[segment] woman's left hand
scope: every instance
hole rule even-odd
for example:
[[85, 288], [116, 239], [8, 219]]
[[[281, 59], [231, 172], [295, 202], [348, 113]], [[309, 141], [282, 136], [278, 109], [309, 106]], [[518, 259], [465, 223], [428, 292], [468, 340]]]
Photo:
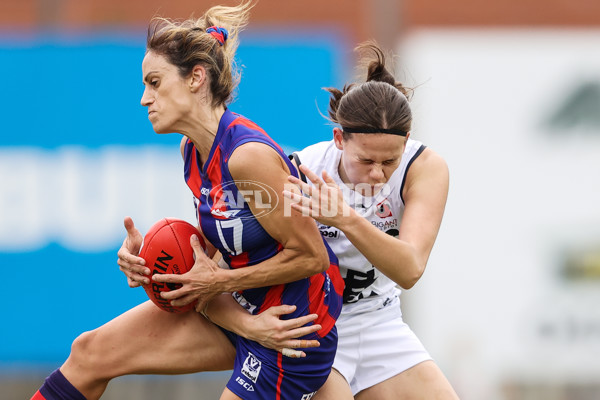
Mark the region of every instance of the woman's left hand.
[[311, 314], [300, 317], [289, 319], [279, 319], [283, 315], [290, 314], [296, 310], [296, 305], [281, 305], [272, 307], [257, 315], [255, 315], [245, 327], [245, 337], [249, 339], [257, 342], [266, 348], [270, 348], [280, 352], [285, 356], [293, 358], [301, 358], [306, 357], [306, 353], [300, 349], [312, 348], [320, 346], [318, 340], [297, 339], [300, 337], [316, 332], [321, 329], [321, 325], [317, 324], [307, 325], [318, 317], [317, 314]]
[[191, 235], [190, 242], [194, 251], [195, 259], [194, 265], [187, 273], [181, 274], [157, 274], [153, 275], [153, 281], [177, 284], [183, 285], [179, 289], [161, 293], [161, 297], [165, 299], [170, 300], [170, 304], [174, 306], [183, 306], [197, 300], [196, 311], [202, 311], [206, 307], [206, 303], [215, 296], [223, 292], [217, 283], [217, 275], [222, 271], [215, 261], [209, 258], [204, 252], [196, 235]]
[[314, 185], [310, 185], [293, 176], [288, 177], [288, 181], [298, 186], [306, 196], [286, 190], [283, 191], [283, 195], [288, 199], [292, 200], [291, 207], [304, 215], [309, 215], [323, 225], [334, 226], [340, 229], [345, 219], [356, 212], [345, 202], [341, 188], [335, 182], [324, 170], [322, 173], [322, 180], [305, 165], [300, 165], [299, 169]]

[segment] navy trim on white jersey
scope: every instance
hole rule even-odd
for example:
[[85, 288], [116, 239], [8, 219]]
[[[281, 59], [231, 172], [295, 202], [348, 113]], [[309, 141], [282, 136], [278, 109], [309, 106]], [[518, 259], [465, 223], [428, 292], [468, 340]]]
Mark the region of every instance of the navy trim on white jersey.
[[297, 170], [298, 173], [300, 178], [303, 182], [308, 183], [305, 174], [301, 172], [299, 168], [301, 164], [301, 161], [297, 153], [295, 152], [293, 152], [289, 157], [290, 160], [294, 160], [296, 164]]
[[417, 157], [426, 149], [426, 145], [421, 145], [414, 155], [410, 160], [407, 165], [405, 170], [400, 189], [400, 198], [403, 204], [405, 204], [405, 202], [403, 196], [403, 190], [406, 180], [407, 175], [410, 167]]

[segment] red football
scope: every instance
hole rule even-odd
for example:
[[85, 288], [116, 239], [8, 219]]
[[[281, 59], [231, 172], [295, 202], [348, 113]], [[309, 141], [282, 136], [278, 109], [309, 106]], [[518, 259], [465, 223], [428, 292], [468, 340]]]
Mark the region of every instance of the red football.
[[194, 308], [196, 302], [180, 307], [173, 307], [169, 301], [161, 297], [160, 293], [178, 289], [182, 285], [173, 283], [155, 282], [152, 278], [153, 274], [183, 274], [190, 270], [194, 264], [194, 253], [190, 243], [191, 234], [197, 234], [201, 245], [205, 249], [205, 244], [197, 228], [184, 220], [172, 218], [163, 218], [154, 224], [145, 235], [143, 245], [139, 256], [145, 259], [146, 265], [151, 271], [149, 284], [143, 286], [149, 298], [160, 308], [168, 312], [179, 313], [190, 311]]

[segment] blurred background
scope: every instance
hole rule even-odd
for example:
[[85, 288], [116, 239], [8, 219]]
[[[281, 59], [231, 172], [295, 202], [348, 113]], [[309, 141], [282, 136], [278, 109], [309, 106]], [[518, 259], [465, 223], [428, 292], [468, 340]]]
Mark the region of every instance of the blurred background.
[[[451, 188], [444, 221], [423, 279], [412, 289], [403, 293], [403, 314], [464, 400], [584, 400], [600, 398], [600, 49], [600, 2], [588, 0], [319, 0], [260, 0], [252, 13], [250, 27], [242, 34], [238, 57], [243, 77], [232, 109], [256, 121], [289, 152], [331, 137], [331, 127], [324, 118], [329, 100], [323, 87], [340, 86], [355, 78], [353, 47], [362, 40], [375, 39], [393, 53], [398, 79], [415, 88], [413, 138], [423, 141], [449, 161]], [[70, 344], [79, 333], [96, 327], [146, 299], [143, 289], [129, 289], [116, 264], [116, 252], [124, 238], [123, 217], [130, 214], [142, 232], [164, 215], [194, 221], [192, 198], [183, 182], [178, 135], [155, 135], [139, 102], [143, 90], [141, 71], [147, 23], [153, 15], [181, 18], [198, 15], [213, 4], [236, 4], [232, 1], [180, 0], [0, 0], [0, 115], [0, 269], [4, 271], [0, 337], [0, 399], [28, 399], [69, 354]], [[227, 371], [176, 377], [123, 377], [112, 382], [104, 399], [217, 399], [228, 377]]]

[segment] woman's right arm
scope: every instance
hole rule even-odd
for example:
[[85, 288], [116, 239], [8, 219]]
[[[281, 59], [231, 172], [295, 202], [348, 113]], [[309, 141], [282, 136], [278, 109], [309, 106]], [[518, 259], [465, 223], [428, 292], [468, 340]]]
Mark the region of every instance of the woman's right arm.
[[[316, 340], [301, 340], [295, 339], [322, 329], [320, 325], [316, 324], [304, 326], [317, 318], [317, 314], [312, 314], [293, 319], [281, 320], [280, 316], [295, 312], [296, 306], [292, 305], [282, 305], [272, 307], [258, 315], [252, 315], [234, 300], [230, 293], [224, 293], [211, 300], [202, 312], [205, 317], [214, 323], [247, 339], [255, 341], [265, 347], [279, 351], [289, 357], [299, 358], [307, 356], [304, 352], [290, 349], [318, 347], [320, 343]], [[127, 231], [127, 235], [118, 253], [120, 270], [126, 275], [130, 287], [138, 287], [149, 283], [149, 270], [145, 265], [144, 259], [138, 256], [142, 243], [143, 238], [130, 217], [126, 217], [124, 223]], [[196, 257], [206, 257], [218, 254], [212, 245], [207, 256], [197, 240], [191, 241]]]
[[230, 293], [224, 293], [210, 300], [202, 313], [208, 319], [214, 323], [247, 339], [257, 342], [263, 346], [281, 352], [288, 357], [297, 358], [306, 356], [305, 352], [291, 349], [300, 349], [318, 347], [320, 343], [316, 340], [301, 340], [296, 338], [321, 330], [321, 326], [316, 324], [304, 326], [317, 318], [316, 313], [288, 320], [281, 320], [280, 316], [294, 312], [297, 306], [287, 305], [274, 306], [257, 315], [252, 315], [240, 305], [236, 301]]
[[[283, 315], [292, 313], [296, 310], [296, 305], [286, 305], [274, 306], [257, 315], [251, 314], [236, 301], [230, 293], [222, 293], [209, 301], [203, 309], [199, 309], [200, 304], [196, 307], [196, 311], [200, 312], [208, 319], [219, 326], [250, 340], [257, 342], [263, 346], [281, 352], [287, 356], [296, 358], [307, 356], [304, 352], [290, 349], [295, 348], [306, 348], [317, 347], [321, 344], [316, 340], [301, 340], [296, 338], [304, 336], [322, 329], [320, 324], [305, 325], [317, 319], [317, 314], [311, 314], [296, 318], [285, 320], [279, 319]], [[211, 251], [206, 253], [194, 235], [190, 239], [190, 243], [193, 250], [195, 259], [211, 259], [216, 262], [222, 255], [211, 245], [206, 249]], [[211, 243], [205, 240], [206, 245]]]

